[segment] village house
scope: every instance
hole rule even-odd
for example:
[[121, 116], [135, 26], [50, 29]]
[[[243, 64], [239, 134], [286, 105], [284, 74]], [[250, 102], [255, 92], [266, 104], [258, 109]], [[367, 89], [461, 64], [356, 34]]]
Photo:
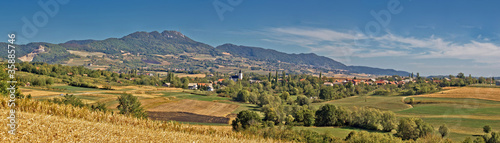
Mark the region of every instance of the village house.
[[170, 87], [171, 83], [166, 83], [161, 86], [167, 87]]
[[379, 80], [374, 82], [376, 83], [374, 84], [379, 85], [383, 85], [387, 84], [388, 81], [384, 80]]
[[190, 89], [194, 90], [198, 89], [198, 87], [197, 83], [188, 83], [188, 89]]

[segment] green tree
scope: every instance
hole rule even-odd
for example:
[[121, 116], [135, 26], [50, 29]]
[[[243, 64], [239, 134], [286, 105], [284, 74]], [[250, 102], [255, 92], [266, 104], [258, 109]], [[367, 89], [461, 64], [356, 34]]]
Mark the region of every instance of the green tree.
[[449, 134], [449, 130], [447, 126], [446, 125], [446, 124], [443, 125], [439, 127], [439, 132], [441, 136], [442, 138], [443, 136], [443, 138]]
[[120, 114], [129, 115], [131, 115], [138, 118], [147, 118], [147, 115], [143, 108], [142, 109], [141, 104], [137, 98], [137, 97], [134, 96], [130, 94], [122, 94], [118, 99], [119, 105], [117, 106], [118, 110], [119, 108]]
[[250, 93], [246, 90], [240, 90], [237, 95], [236, 100], [241, 102], [245, 102], [245, 103], [249, 101]]
[[305, 105], [309, 105], [311, 104], [311, 100], [307, 97], [303, 95], [299, 95], [296, 100], [297, 104], [301, 106]]
[[323, 106], [318, 110], [316, 112], [316, 118], [315, 123], [318, 126], [339, 126], [346, 125], [347, 119], [349, 115], [346, 109], [343, 108], [339, 106], [336, 106], [331, 104], [327, 104]]
[[422, 119], [418, 118], [402, 118], [399, 123], [398, 128], [396, 135], [402, 138], [402, 139], [407, 140], [411, 139], [416, 140], [417, 138], [422, 137], [433, 132], [433, 127], [427, 123], [425, 123]]
[[290, 94], [288, 92], [284, 91], [283, 93], [282, 91], [281, 98], [283, 100], [288, 100], [290, 98]]
[[305, 110], [304, 111], [304, 115], [303, 113], [304, 119], [303, 119], [304, 121], [304, 126], [311, 126], [315, 124], [315, 116], [314, 111], [307, 109]]
[[488, 125], [487, 125], [483, 127], [483, 131], [486, 133], [490, 133], [491, 131], [491, 127]]
[[237, 118], [232, 122], [232, 126], [234, 130], [238, 131], [246, 129], [252, 126], [258, 127], [258, 126], [262, 121], [259, 115], [255, 112], [247, 110], [243, 110], [245, 111], [242, 111], [237, 114]]

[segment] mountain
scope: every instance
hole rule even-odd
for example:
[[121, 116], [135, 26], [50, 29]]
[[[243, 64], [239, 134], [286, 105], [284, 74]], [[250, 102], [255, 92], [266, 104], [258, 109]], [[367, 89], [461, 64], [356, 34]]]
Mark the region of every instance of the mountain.
[[74, 40], [61, 44], [60, 45], [72, 50], [82, 50], [96, 52], [102, 52], [108, 54], [119, 54], [123, 51], [129, 52], [133, 54], [139, 53], [144, 54], [158, 54], [162, 55], [169, 54], [194, 53], [215, 55], [217, 54], [212, 46], [199, 42], [193, 40], [179, 32], [175, 31], [164, 31], [161, 33], [154, 31], [152, 32], [136, 32], [128, 35], [121, 38], [109, 38], [101, 41], [97, 40], [84, 40], [78, 41]]
[[405, 71], [399, 71], [392, 69], [385, 69], [377, 68], [362, 66], [348, 66], [349, 70], [356, 73], [361, 73], [377, 75], [396, 75], [403, 76], [407, 76], [411, 73], [409, 73]]
[[[71, 65], [85, 65], [90, 68], [96, 68], [100, 69], [108, 67], [117, 69], [147, 67], [166, 68], [188, 70], [201, 70], [199, 71], [218, 70], [225, 71], [236, 68], [246, 68], [256, 70], [264, 70], [266, 71], [284, 69], [301, 73], [310, 73], [315, 70], [332, 71], [335, 73], [363, 73], [377, 75], [407, 75], [410, 73], [388, 69], [384, 69], [360, 66], [347, 66], [344, 64], [327, 57], [317, 55], [313, 53], [290, 54], [270, 49], [229, 44], [220, 45], [215, 48], [207, 44], [193, 40], [179, 32], [175, 31], [166, 31], [160, 32], [154, 31], [152, 32], [135, 32], [120, 38], [110, 38], [103, 40], [73, 40], [59, 44], [54, 44], [42, 42], [31, 43], [24, 45], [16, 45], [16, 55], [21, 61], [41, 62]], [[7, 52], [2, 52], [0, 56], [7, 57]], [[236, 60], [239, 58], [245, 58], [250, 60], [248, 61]], [[0, 43], [0, 46], [6, 47], [7, 43]], [[101, 67], [93, 66], [89, 65], [101, 65]], [[223, 53], [230, 53], [229, 56]]]
[[341, 63], [329, 58], [323, 56], [319, 56], [313, 53], [303, 54], [289, 54], [270, 49], [267, 49], [256, 47], [241, 46], [230, 44], [224, 44], [216, 47], [217, 50], [246, 58], [255, 60], [274, 61], [278, 61], [297, 64], [310, 65], [317, 67], [320, 67], [328, 69], [336, 69], [347, 70], [354, 73], [361, 73], [377, 75], [393, 75], [408, 76], [410, 73], [403, 71], [398, 71], [391, 69], [385, 69], [375, 68], [363, 66], [347, 66]]
[[323, 56], [319, 56], [313, 53], [289, 54], [270, 49], [266, 49], [257, 47], [239, 46], [231, 44], [225, 44], [216, 47], [216, 49], [222, 52], [226, 52], [235, 55], [250, 59], [257, 60], [274, 61], [278, 61], [296, 64], [306, 65], [310, 65], [330, 69], [339, 69], [348, 70], [347, 66], [341, 63], [331, 59]]

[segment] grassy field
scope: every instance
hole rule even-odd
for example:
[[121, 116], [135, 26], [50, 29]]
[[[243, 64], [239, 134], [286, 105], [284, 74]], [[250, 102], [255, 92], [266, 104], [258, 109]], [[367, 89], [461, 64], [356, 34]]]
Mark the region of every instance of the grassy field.
[[[370, 107], [382, 110], [387, 110], [394, 111], [398, 117], [418, 117], [434, 126], [436, 133], [439, 127], [443, 124], [447, 124], [451, 132], [449, 137], [455, 141], [462, 141], [467, 137], [472, 137], [475, 135], [483, 135], [482, 126], [489, 125], [497, 132], [500, 128], [500, 88], [490, 88], [484, 87], [473, 87], [451, 88], [436, 93], [416, 96], [356, 96], [320, 103], [313, 103], [312, 106], [317, 108], [325, 104], [333, 104], [348, 107]], [[56, 85], [51, 87], [62, 89], [62, 91], [47, 91], [35, 88], [20, 88], [25, 93], [30, 93], [36, 99], [44, 100], [56, 97], [60, 94], [70, 93], [83, 100], [87, 103], [92, 103], [101, 102], [106, 104], [108, 108], [116, 112], [118, 103], [116, 100], [119, 95], [124, 93], [128, 93], [138, 97], [146, 111], [165, 112], [172, 112], [168, 116], [162, 113], [157, 117], [174, 118], [198, 118], [204, 120], [212, 120], [216, 122], [212, 123], [197, 123], [191, 122], [199, 120], [182, 120], [189, 124], [200, 125], [221, 126], [220, 122], [227, 122], [224, 118], [233, 118], [236, 113], [245, 110], [257, 111], [261, 116], [260, 107], [254, 104], [249, 104], [238, 102], [234, 102], [230, 98], [217, 96], [214, 94], [208, 96], [189, 93], [193, 91], [180, 89], [149, 86], [114, 86], [114, 90], [102, 90], [98, 89], [74, 87], [65, 85]], [[294, 127], [294, 129], [307, 129], [322, 133], [329, 133], [341, 138], [346, 136], [351, 131], [359, 131], [363, 129], [351, 128], [313, 127]], [[407, 104], [411, 98], [414, 98], [416, 103], [412, 105]]]
[[354, 97], [343, 98], [345, 99], [334, 100], [326, 102], [320, 103], [313, 103], [312, 105], [316, 107], [318, 107], [325, 104], [331, 104], [349, 107], [368, 107], [375, 108], [383, 110], [398, 111], [410, 108], [410, 106], [402, 102], [403, 98], [404, 97], [398, 96], [352, 96]]
[[451, 133], [449, 137], [450, 138], [456, 141], [461, 141], [468, 137], [472, 137], [475, 135], [483, 135], [482, 127], [488, 125], [497, 131], [500, 129], [500, 88], [472, 87], [462, 87], [432, 94], [413, 96], [406, 98], [404, 102], [409, 102], [409, 98], [414, 98], [416, 104], [414, 104], [412, 108], [396, 112], [399, 117], [418, 117], [431, 124], [437, 130], [439, 126], [446, 124], [450, 129]]
[[[345, 137], [352, 131], [363, 131], [374, 132], [378, 132], [376, 131], [366, 130], [357, 128], [345, 127], [309, 127], [300, 126], [292, 128], [296, 130], [304, 129], [311, 130], [320, 133], [326, 134], [330, 134], [340, 138], [344, 138]], [[382, 132], [381, 132], [379, 133], [384, 133]]]
[[[332, 104], [348, 107], [370, 107], [385, 110], [394, 111], [398, 117], [418, 117], [434, 126], [436, 133], [440, 125], [446, 124], [449, 127], [451, 132], [449, 138], [455, 141], [462, 141], [467, 137], [475, 138], [474, 135], [483, 135], [482, 126], [489, 125], [496, 131], [500, 130], [500, 88], [490, 88], [484, 87], [473, 87], [451, 88], [432, 94], [413, 96], [357, 96], [320, 103], [311, 104], [316, 108], [325, 104]], [[296, 129], [308, 129], [322, 133], [329, 132], [340, 137], [345, 137], [351, 130], [360, 130], [362, 129], [348, 128], [316, 127], [296, 127]], [[409, 103], [410, 98], [414, 98], [416, 103], [412, 106], [405, 103]]]

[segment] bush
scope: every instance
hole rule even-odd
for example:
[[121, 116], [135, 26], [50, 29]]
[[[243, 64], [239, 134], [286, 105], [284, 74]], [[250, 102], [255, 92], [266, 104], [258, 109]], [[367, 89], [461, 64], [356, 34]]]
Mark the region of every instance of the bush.
[[305, 105], [309, 105], [311, 104], [311, 100], [307, 97], [303, 95], [299, 95], [296, 100], [297, 104], [301, 106]]
[[422, 119], [418, 118], [402, 118], [400, 121], [396, 135], [404, 140], [408, 140], [411, 139], [415, 140], [420, 137], [426, 136], [427, 134], [431, 134], [433, 131], [433, 127], [427, 123], [425, 123]]
[[85, 105], [82, 100], [73, 95], [65, 95], [63, 99], [59, 98], [53, 98], [51, 101], [51, 102], [59, 104], [69, 104], [76, 107], [84, 107]]
[[490, 133], [491, 131], [491, 127], [488, 125], [487, 125], [483, 127], [483, 131], [486, 133]]
[[247, 110], [243, 110], [245, 111], [242, 111], [237, 114], [237, 118], [232, 122], [232, 126], [234, 130], [239, 131], [247, 129], [252, 126], [257, 127], [259, 127], [259, 125], [262, 121], [259, 115], [255, 112]]
[[120, 114], [131, 115], [138, 118], [147, 118], [147, 115], [143, 108], [142, 109], [141, 104], [137, 98], [138, 97], [133, 96], [130, 94], [122, 94], [119, 98], [118, 96], [119, 105], [117, 106], [118, 110], [119, 108]]
[[246, 90], [240, 90], [238, 93], [236, 98], [235, 99], [236, 101], [245, 102], [245, 103], [249, 101], [249, 96], [250, 98], [249, 92]]
[[443, 138], [449, 134], [449, 130], [447, 126], [445, 124], [439, 127], [439, 133], [440, 133], [442, 138]]

